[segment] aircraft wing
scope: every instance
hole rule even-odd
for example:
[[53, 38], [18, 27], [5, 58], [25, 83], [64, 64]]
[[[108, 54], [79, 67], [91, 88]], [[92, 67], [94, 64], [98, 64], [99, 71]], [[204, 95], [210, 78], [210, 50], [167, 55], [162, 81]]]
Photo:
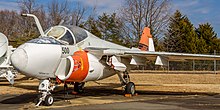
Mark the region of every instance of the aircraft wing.
[[220, 60], [220, 55], [214, 55], [200, 54], [196, 54], [182, 53], [166, 52], [162, 52], [146, 51], [141, 51], [137, 49], [118, 49], [106, 48], [92, 47], [88, 47], [90, 48], [86, 48], [86, 50], [93, 52], [97, 54], [108, 55], [112, 55], [127, 56], [133, 56], [148, 57], [152, 58], [153, 57], [161, 56], [166, 58], [170, 61], [189, 60]]
[[200, 54], [196, 54], [180, 53], [164, 52], [143, 51], [125, 51], [124, 54], [127, 55], [133, 55], [145, 57], [155, 57], [160, 56], [166, 58], [170, 61], [174, 61], [187, 60], [220, 60], [220, 56], [218, 55], [212, 55]]
[[145, 51], [141, 51], [138, 49], [119, 49], [105, 48], [93, 47], [89, 47], [91, 48], [87, 48], [91, 53], [97, 56], [99, 56], [99, 58], [104, 55], [113, 56], [117, 56], [131, 58], [131, 60], [130, 64], [139, 65], [143, 65], [146, 60], [144, 59], [152, 60], [156, 60], [155, 64], [158, 65], [167, 65], [167, 62], [170, 61], [178, 61], [195, 60], [220, 60], [220, 55], [214, 55], [198, 54], [180, 53], [167, 52], [163, 52]]

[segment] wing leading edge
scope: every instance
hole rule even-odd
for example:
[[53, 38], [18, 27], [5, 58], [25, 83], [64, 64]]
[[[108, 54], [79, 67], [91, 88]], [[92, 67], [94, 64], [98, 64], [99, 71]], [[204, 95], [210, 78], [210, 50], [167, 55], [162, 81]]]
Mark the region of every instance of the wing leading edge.
[[[95, 48], [90, 48], [87, 50], [96, 56], [98, 55], [101, 59], [101, 56], [107, 55], [110, 56], [118, 56], [128, 58], [132, 58], [130, 64], [139, 65], [143, 65], [143, 61], [147, 59], [150, 60], [156, 60], [155, 64], [158, 65], [167, 65], [167, 61], [178, 61], [195, 60], [220, 60], [220, 56], [218, 55], [214, 55], [198, 54], [180, 53], [167, 52], [163, 52], [145, 51], [141, 51], [137, 49], [126, 49], [128, 50], [121, 49], [103, 48], [93, 47]], [[135, 63], [131, 63], [134, 61], [135, 61]], [[137, 63], [140, 62], [142, 63]]]
[[164, 52], [159, 52], [143, 51], [125, 51], [124, 54], [127, 55], [135, 55], [145, 57], [154, 57], [161, 56], [167, 58], [167, 60], [171, 61], [175, 61], [190, 60], [220, 60], [220, 56], [218, 55], [212, 55], [200, 54], [196, 54], [180, 53]]

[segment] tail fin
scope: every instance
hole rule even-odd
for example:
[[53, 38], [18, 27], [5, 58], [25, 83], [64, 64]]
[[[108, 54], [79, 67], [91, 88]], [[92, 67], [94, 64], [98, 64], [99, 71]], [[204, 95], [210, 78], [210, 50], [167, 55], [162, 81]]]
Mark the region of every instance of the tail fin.
[[146, 27], [145, 27], [142, 34], [139, 44], [139, 47], [138, 48], [143, 51], [155, 51], [154, 44], [152, 36], [150, 32], [150, 28]]

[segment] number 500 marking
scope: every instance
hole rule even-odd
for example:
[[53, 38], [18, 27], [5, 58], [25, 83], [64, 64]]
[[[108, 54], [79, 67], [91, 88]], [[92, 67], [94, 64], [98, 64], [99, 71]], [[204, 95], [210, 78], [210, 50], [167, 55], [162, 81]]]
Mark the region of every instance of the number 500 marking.
[[62, 47], [62, 54], [69, 54], [70, 52], [69, 48], [67, 47]]

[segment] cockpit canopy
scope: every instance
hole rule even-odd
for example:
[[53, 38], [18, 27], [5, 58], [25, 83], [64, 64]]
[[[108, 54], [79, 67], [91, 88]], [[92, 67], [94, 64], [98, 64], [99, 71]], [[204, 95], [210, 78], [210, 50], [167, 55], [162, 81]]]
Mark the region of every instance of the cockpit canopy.
[[83, 29], [79, 27], [69, 25], [67, 26], [55, 26], [48, 29], [45, 33], [47, 37], [46, 38], [44, 37], [39, 38], [31, 40], [31, 41], [28, 42], [30, 43], [47, 44], [64, 44], [73, 45], [87, 38], [88, 37], [87, 32]]
[[72, 45], [81, 41], [88, 37], [88, 36], [85, 30], [81, 28], [74, 26], [55, 26], [51, 28], [46, 34], [48, 36], [54, 37], [55, 39], [60, 40], [66, 42], [70, 45]]

